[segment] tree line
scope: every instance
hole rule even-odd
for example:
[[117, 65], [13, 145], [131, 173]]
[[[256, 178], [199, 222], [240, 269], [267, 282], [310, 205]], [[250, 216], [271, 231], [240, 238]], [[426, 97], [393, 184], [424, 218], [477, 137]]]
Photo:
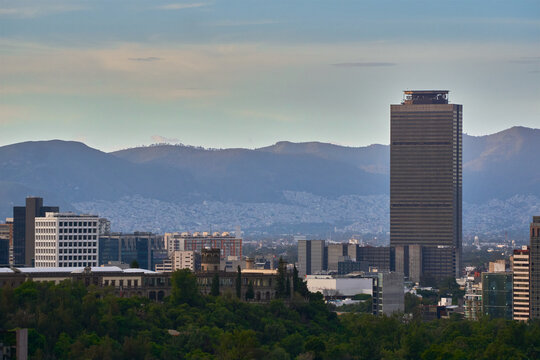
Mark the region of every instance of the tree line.
[[18, 327], [29, 328], [29, 355], [34, 359], [279, 359], [540, 359], [540, 322], [519, 323], [511, 321], [483, 319], [476, 322], [450, 319], [427, 322], [408, 320], [402, 316], [378, 317], [368, 314], [349, 313], [339, 316], [328, 308], [320, 294], [300, 294], [300, 284], [290, 286], [292, 293], [287, 297], [287, 276], [276, 284], [283, 296], [266, 305], [247, 302], [230, 293], [222, 296], [204, 296], [199, 292], [195, 275], [188, 270], [181, 270], [172, 274], [172, 293], [164, 302], [155, 302], [139, 297], [123, 298], [115, 296], [112, 288], [86, 287], [80, 282], [65, 281], [57, 285], [50, 283], [27, 282], [16, 288], [3, 287], [0, 292], [0, 330], [10, 330]]

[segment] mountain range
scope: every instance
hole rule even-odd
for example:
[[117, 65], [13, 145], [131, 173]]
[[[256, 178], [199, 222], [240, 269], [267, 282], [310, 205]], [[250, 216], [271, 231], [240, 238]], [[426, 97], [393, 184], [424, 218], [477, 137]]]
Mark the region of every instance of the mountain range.
[[[240, 223], [245, 229], [277, 229], [284, 222], [290, 225], [327, 223], [330, 227], [344, 229], [358, 223], [360, 231], [385, 232], [389, 183], [389, 146], [348, 147], [319, 142], [295, 143], [284, 141], [260, 149], [209, 149], [180, 145], [159, 144], [106, 153], [77, 142], [54, 140], [19, 143], [0, 147], [0, 217], [10, 217], [12, 206], [22, 204], [26, 195], [43, 195], [47, 204], [58, 205], [64, 210], [93, 211], [109, 217], [123, 231], [144, 230], [136, 227], [145, 224], [155, 231], [185, 230], [177, 227], [192, 228], [216, 225], [228, 228]], [[535, 211], [535, 203], [540, 197], [540, 169], [537, 158], [540, 153], [540, 129], [514, 127], [494, 134], [483, 136], [463, 135], [463, 199], [466, 204], [479, 208], [495, 200], [505, 202], [515, 198], [528, 199], [525, 211]], [[369, 220], [378, 226], [371, 229], [363, 223]], [[521, 218], [526, 222], [533, 214], [522, 213]], [[373, 199], [378, 199], [384, 205], [374, 204]], [[366, 211], [376, 215], [366, 217]], [[466, 232], [467, 218], [463, 220]], [[288, 214], [284, 220], [280, 214]], [[335, 213], [328, 213], [330, 207]]]

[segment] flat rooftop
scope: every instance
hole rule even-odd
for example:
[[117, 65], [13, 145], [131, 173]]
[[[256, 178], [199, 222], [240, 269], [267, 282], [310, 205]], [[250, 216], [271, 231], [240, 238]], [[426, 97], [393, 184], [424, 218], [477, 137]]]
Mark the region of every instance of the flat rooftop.
[[404, 90], [404, 94], [402, 104], [448, 104], [448, 96], [449, 90]]
[[448, 94], [449, 92], [449, 90], [404, 90], [404, 93], [407, 94]]
[[[19, 268], [0, 268], [0, 273], [13, 273], [36, 274], [73, 274], [84, 273], [86, 269], [83, 267], [21, 267]], [[88, 270], [93, 273], [103, 272], [108, 273], [116, 273], [131, 274], [135, 273], [154, 274], [159, 274], [155, 272], [150, 270], [140, 268], [136, 268], [122, 269], [116, 266], [101, 266], [99, 267], [92, 267]]]

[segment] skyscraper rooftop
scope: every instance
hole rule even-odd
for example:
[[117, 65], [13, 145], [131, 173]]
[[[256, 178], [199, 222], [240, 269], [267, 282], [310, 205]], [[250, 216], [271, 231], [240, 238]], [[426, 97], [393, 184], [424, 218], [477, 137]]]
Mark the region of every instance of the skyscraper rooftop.
[[405, 90], [403, 99], [402, 104], [448, 104], [448, 90]]

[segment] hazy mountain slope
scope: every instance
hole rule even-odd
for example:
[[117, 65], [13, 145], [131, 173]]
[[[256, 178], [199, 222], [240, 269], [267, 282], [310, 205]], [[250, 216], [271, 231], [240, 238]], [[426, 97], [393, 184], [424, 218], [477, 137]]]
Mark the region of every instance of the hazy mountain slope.
[[540, 168], [537, 163], [540, 155], [540, 129], [533, 129], [521, 127], [515, 127], [495, 134], [478, 137], [468, 137], [464, 139], [464, 200], [477, 203], [495, 198], [505, 199], [517, 194], [540, 196]]
[[[104, 212], [126, 230], [141, 223], [143, 215], [145, 223], [156, 223], [155, 229], [162, 228], [161, 220], [167, 218], [174, 230], [178, 224], [202, 224], [203, 218], [208, 223], [248, 223], [259, 228], [287, 219], [289, 223], [318, 223], [326, 219], [339, 222], [343, 228], [365, 231], [364, 225], [368, 222], [380, 229], [388, 214], [375, 209], [389, 208], [387, 203], [373, 209], [373, 198], [365, 197], [382, 195], [377, 201], [387, 199], [389, 187], [389, 147], [382, 145], [354, 148], [314, 142], [308, 143], [280, 142], [272, 146], [254, 150], [244, 149], [209, 150], [184, 146], [160, 145], [123, 150], [108, 154], [76, 142], [54, 141], [21, 143], [0, 147], [0, 217], [11, 216], [11, 206], [24, 204], [24, 196], [42, 194], [48, 204], [58, 204], [65, 210], [75, 203], [78, 210]], [[540, 130], [516, 127], [495, 134], [478, 137], [464, 135], [463, 155], [464, 165], [464, 202], [477, 204], [482, 211], [470, 224], [474, 231], [496, 218], [496, 214], [490, 214], [491, 204], [497, 204], [498, 213], [508, 212], [519, 221], [526, 222], [536, 205], [534, 199], [540, 198], [540, 169], [537, 158], [540, 153]], [[347, 227], [351, 219], [358, 219], [353, 228]], [[135, 201], [138, 210], [133, 213], [129, 209]], [[225, 212], [228, 220], [216, 221]], [[506, 204], [511, 197], [512, 204]]]
[[281, 154], [297, 154], [312, 155], [333, 161], [337, 161], [346, 163], [372, 173], [389, 174], [389, 147], [385, 145], [376, 144], [365, 147], [347, 147], [318, 142], [294, 143], [286, 141], [282, 141], [270, 146], [258, 149], [258, 150]]
[[46, 198], [45, 205], [53, 204], [59, 206], [66, 211], [71, 211], [75, 210], [73, 206], [62, 198], [56, 193], [42, 189], [31, 188], [20, 184], [4, 181], [0, 181], [0, 222], [3, 222], [5, 217], [13, 217], [13, 206], [24, 206], [26, 196], [40, 196]]
[[183, 146], [161, 145], [117, 151], [112, 154], [123, 159], [140, 164], [155, 164], [183, 170], [191, 174], [209, 194], [213, 194], [212, 198], [224, 201], [282, 201], [282, 191], [303, 191], [326, 196], [337, 196], [345, 194], [367, 195], [385, 193], [388, 187], [388, 177], [381, 174], [373, 174], [339, 161], [335, 161], [310, 154], [282, 154], [265, 151], [242, 149], [208, 150]]
[[[27, 142], [0, 147], [0, 181], [8, 182], [31, 189], [42, 189], [68, 202], [101, 199], [116, 199], [126, 195], [137, 194], [165, 199], [173, 195], [182, 195], [184, 191], [177, 191], [183, 186], [192, 191], [194, 182], [190, 180], [188, 176], [152, 165], [137, 165], [114, 156], [89, 147], [81, 143], [53, 140], [55, 141]], [[22, 204], [24, 198], [15, 201]]]

